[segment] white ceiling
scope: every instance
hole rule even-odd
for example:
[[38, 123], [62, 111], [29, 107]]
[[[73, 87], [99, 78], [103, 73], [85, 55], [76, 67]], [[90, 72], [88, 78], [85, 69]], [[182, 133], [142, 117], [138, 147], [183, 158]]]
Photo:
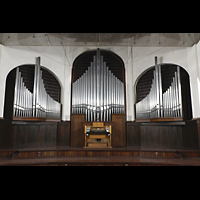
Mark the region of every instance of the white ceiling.
[[63, 45], [70, 46], [79, 45], [84, 46], [115, 46], [113, 45], [120, 46], [162, 46], [160, 47], [169, 46], [174, 46], [187, 47], [192, 46], [197, 43], [200, 39], [200, 33], [0, 33], [0, 44], [7, 46], [59, 46]]

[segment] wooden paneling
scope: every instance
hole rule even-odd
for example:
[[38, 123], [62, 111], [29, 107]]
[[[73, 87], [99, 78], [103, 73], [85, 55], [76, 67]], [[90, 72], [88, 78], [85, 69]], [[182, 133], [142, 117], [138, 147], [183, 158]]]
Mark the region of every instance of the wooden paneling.
[[200, 155], [200, 151], [198, 150], [145, 150], [126, 148], [97, 149], [89, 149], [77, 148], [73, 147], [71, 148], [63, 149], [41, 150], [37, 149], [33, 150], [23, 150], [25, 149], [9, 151], [11, 150], [0, 150], [0, 158], [1, 160], [0, 165], [15, 165], [13, 166], [20, 165], [58, 165], [67, 166], [74, 165], [79, 166], [83, 165], [100, 166], [109, 166], [121, 165], [125, 166], [144, 165], [165, 165], [163, 166], [170, 165], [187, 165], [192, 166], [190, 165], [200, 166], [200, 161], [199, 157]]
[[140, 126], [140, 144], [141, 148], [167, 148], [165, 149], [174, 148], [181, 149], [182, 147], [182, 127], [178, 125], [165, 126], [163, 125], [160, 126], [156, 125], [150, 125], [147, 124]]
[[193, 121], [189, 120], [191, 121], [179, 122], [156, 122], [142, 123], [130, 122], [126, 122], [127, 140], [127, 146], [133, 146], [131, 147], [139, 146], [141, 150], [142, 149], [154, 148], [161, 149], [197, 149], [199, 148], [198, 133], [198, 125], [197, 121]]
[[199, 158], [200, 156], [200, 151], [198, 150], [179, 150], [181, 151], [173, 150], [143, 150], [137, 149], [139, 150], [129, 148], [125, 149], [124, 148], [96, 149], [84, 149], [76, 148], [72, 147], [74, 148], [63, 149], [45, 150], [26, 150], [22, 149], [17, 151], [16, 150], [10, 151], [12, 150], [0, 150], [0, 158], [3, 158], [10, 157], [12, 153], [14, 157], [14, 159], [20, 159], [24, 158], [28, 159], [37, 158], [51, 158], [55, 157], [59, 158], [68, 157], [83, 157], [81, 158], [88, 157], [86, 158], [92, 157], [97, 158], [104, 157], [119, 157], [119, 162], [121, 157], [133, 157], [138, 158], [136, 157], [145, 158], [173, 158], [190, 157], [194, 157]]
[[[199, 149], [200, 145], [200, 119], [184, 121], [182, 122], [160, 122], [140, 123], [129, 121], [125, 122], [125, 115], [114, 114], [112, 124], [112, 147], [123, 147], [145, 149]], [[85, 122], [85, 116], [81, 114], [73, 114], [71, 120], [71, 135], [70, 132], [70, 121], [64, 122], [29, 122], [15, 121], [11, 122], [10, 120], [0, 119], [0, 148], [12, 148], [47, 147], [51, 147], [62, 146], [67, 147], [71, 146], [84, 147], [84, 131], [83, 126], [85, 123], [89, 124], [92, 122]]]
[[126, 128], [127, 140], [127, 144], [128, 148], [130, 146], [140, 146], [140, 127], [139, 123], [128, 121], [126, 123]]
[[122, 147], [126, 146], [126, 139], [125, 122], [126, 118], [125, 114], [112, 114], [112, 120], [113, 124], [112, 129], [112, 146], [115, 147]]
[[78, 147], [83, 147], [84, 145], [84, 131], [83, 122], [85, 122], [85, 114], [71, 114], [71, 146]]
[[11, 148], [12, 146], [12, 133], [11, 124], [11, 120], [5, 119], [0, 119], [0, 148]]
[[66, 146], [64, 147], [70, 146], [70, 121], [65, 121], [67, 122], [59, 122], [57, 128], [57, 146]]
[[37, 147], [55, 147], [56, 145], [57, 125], [57, 123], [55, 122], [14, 122], [13, 120], [13, 126], [12, 124], [13, 132], [13, 138], [14, 136], [13, 147], [16, 148]]
[[40, 148], [61, 146], [68, 147], [70, 146], [70, 121], [56, 123], [58, 122], [31, 122], [15, 121], [11, 122], [10, 120], [0, 119], [0, 148], [21, 148], [38, 147]]
[[183, 128], [183, 137], [182, 135], [183, 141], [182, 141], [183, 143], [183, 148], [186, 149], [198, 149], [199, 146], [198, 141], [198, 132], [197, 125], [198, 125], [196, 120], [189, 120], [185, 122], [187, 123], [186, 124]]
[[196, 119], [198, 120], [195, 120], [197, 125], [196, 126], [197, 131], [196, 129], [197, 132], [198, 140], [199, 149], [200, 147], [200, 119]]

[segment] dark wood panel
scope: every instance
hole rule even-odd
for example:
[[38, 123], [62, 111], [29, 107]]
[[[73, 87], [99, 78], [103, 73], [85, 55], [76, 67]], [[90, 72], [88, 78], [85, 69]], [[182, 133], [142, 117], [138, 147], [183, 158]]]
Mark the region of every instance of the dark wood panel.
[[198, 120], [190, 120], [186, 121], [186, 124], [183, 130], [183, 148], [190, 149], [197, 149], [199, 146], [198, 138], [199, 138], [198, 134], [200, 130], [198, 132]]
[[11, 120], [5, 119], [0, 119], [0, 148], [11, 148], [12, 146], [12, 133], [11, 124]]
[[130, 146], [140, 146], [140, 127], [139, 123], [131, 122], [132, 121], [127, 121], [126, 124], [126, 132], [127, 140], [127, 144], [128, 148]]
[[199, 149], [200, 127], [200, 125], [198, 130], [198, 125], [199, 125], [197, 120], [188, 120], [190, 121], [180, 122], [156, 122], [150, 123], [152, 122], [146, 123], [126, 122], [127, 140], [127, 146], [139, 146], [141, 150], [142, 149], [154, 148], [161, 149]]
[[[34, 149], [36, 150], [31, 149], [27, 150], [21, 149], [17, 151], [15, 150], [0, 150], [0, 156], [1, 160], [0, 165], [49, 165], [59, 165], [66, 166], [75, 165], [79, 166], [84, 165], [98, 165], [103, 166], [108, 165], [112, 166], [117, 165], [131, 166], [132, 165], [177, 165], [183, 165], [181, 166], [190, 165], [188, 166], [194, 165], [199, 166], [200, 162], [199, 158], [200, 152], [199, 150], [154, 150], [146, 150], [126, 148], [97, 149], [90, 149], [76, 148], [72, 147], [67, 149], [54, 149], [48, 150]], [[12, 157], [14, 159], [8, 159]]]
[[78, 147], [83, 147], [84, 145], [84, 133], [83, 122], [85, 122], [85, 114], [71, 114], [71, 146]]
[[[127, 145], [127, 147], [137, 147], [141, 149], [146, 149], [150, 148], [159, 149], [199, 149], [200, 143], [200, 119], [190, 120], [183, 122], [161, 122], [139, 123], [130, 121], [125, 123], [125, 116], [114, 113], [113, 118], [112, 143], [113, 147], [122, 147]], [[83, 124], [91, 122], [85, 122], [85, 116], [80, 114], [72, 114], [71, 129], [71, 136], [70, 133], [70, 121], [57, 123], [55, 122], [29, 122], [13, 121], [11, 127], [11, 121], [9, 120], [0, 119], [0, 148], [8, 148], [43, 147], [67, 146], [71, 146], [84, 147], [84, 135]]]
[[125, 114], [112, 114], [112, 120], [113, 124], [112, 129], [112, 146], [115, 147], [121, 147], [126, 146], [126, 137], [125, 124], [126, 118]]
[[182, 148], [182, 134], [181, 127], [177, 125], [178, 126], [152, 126], [145, 125], [141, 126], [140, 127], [140, 142], [141, 148], [178, 148], [178, 149]]
[[70, 146], [70, 121], [65, 121], [67, 122], [59, 122], [57, 128], [57, 146]]
[[55, 147], [56, 145], [57, 125], [57, 123], [55, 122], [36, 122], [38, 123], [32, 122], [21, 122], [23, 123], [17, 122], [13, 122], [12, 128], [14, 137], [13, 146], [15, 148], [37, 147]]

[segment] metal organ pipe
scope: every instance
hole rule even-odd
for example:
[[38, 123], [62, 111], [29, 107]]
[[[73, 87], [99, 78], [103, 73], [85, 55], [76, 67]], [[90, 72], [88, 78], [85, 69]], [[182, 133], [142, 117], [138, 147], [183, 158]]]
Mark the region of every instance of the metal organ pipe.
[[177, 70], [174, 75], [173, 79], [170, 86], [169, 87], [163, 95], [163, 102], [164, 117], [182, 117], [182, 99], [181, 90], [180, 73], [180, 68], [181, 67], [177, 66]]
[[[96, 56], [93, 57], [93, 61], [88, 68], [84, 74], [80, 77], [73, 83], [72, 94], [72, 113], [80, 113], [86, 115], [86, 121], [111, 121], [112, 114], [117, 113], [124, 113], [124, 83], [117, 78], [109, 69], [109, 68], [103, 60], [103, 56], [100, 55], [100, 51], [98, 48]], [[79, 110], [77, 112], [77, 108], [84, 108]]]
[[14, 105], [13, 114], [14, 116], [27, 117], [32, 114], [32, 93], [28, 90], [24, 84], [23, 79], [21, 76], [21, 71], [20, 73], [19, 68], [17, 68], [16, 71], [15, 87], [14, 94]]
[[156, 60], [155, 70], [153, 72], [153, 78], [149, 94], [143, 99], [137, 103], [136, 104], [136, 119], [149, 119], [163, 117], [183, 117], [182, 114], [182, 102], [181, 87], [180, 72], [180, 68], [181, 67], [177, 66], [176, 72], [175, 72], [170, 85], [164, 93], [163, 94], [162, 88], [161, 67], [160, 65], [157, 65], [157, 57]]
[[26, 88], [18, 66], [16, 69], [15, 89], [14, 96], [14, 110], [13, 114], [14, 116], [25, 117], [30, 117], [49, 118], [54, 118], [59, 119], [60, 117], [61, 108], [61, 104], [53, 99], [53, 98], [49, 96], [45, 89], [42, 77], [42, 72], [40, 69], [40, 59], [38, 56], [37, 61], [37, 62], [35, 66], [34, 76], [33, 93], [29, 90]]

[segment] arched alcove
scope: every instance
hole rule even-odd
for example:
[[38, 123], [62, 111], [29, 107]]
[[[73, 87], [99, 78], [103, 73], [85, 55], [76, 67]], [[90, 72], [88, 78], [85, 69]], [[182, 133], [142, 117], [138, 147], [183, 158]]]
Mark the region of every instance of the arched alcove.
[[[27, 90], [31, 92], [29, 93], [33, 93], [34, 83], [34, 81], [35, 65], [29, 64], [25, 64], [27, 65], [21, 65], [16, 67], [9, 72], [6, 79], [5, 99], [4, 108], [4, 118], [7, 119], [13, 119], [13, 114], [14, 98], [15, 92], [16, 72], [17, 68], [18, 68], [20, 73], [23, 80], [23, 83]], [[61, 88], [59, 83], [58, 81], [51, 71], [46, 69], [46, 68], [41, 66], [40, 68], [42, 72], [42, 80], [46, 93], [54, 100], [59, 103], [60, 103]]]
[[[116, 77], [117, 76], [121, 81], [125, 82], [125, 72], [124, 63], [122, 59], [115, 53], [109, 50], [101, 49], [100, 48], [100, 53], [103, 57], [103, 59], [106, 63], [106, 64]], [[93, 56], [95, 56], [97, 51], [96, 49], [94, 50], [88, 50], [82, 53], [78, 56], [76, 58], [73, 63], [72, 74], [72, 83], [76, 81], [88, 68], [93, 60]]]
[[[177, 99], [178, 84], [177, 86], [176, 83], [177, 82], [175, 76], [178, 77], [177, 72], [177, 65], [173, 64], [161, 64], [157, 66], [159, 67], [160, 65], [161, 72], [160, 70], [161, 76], [161, 83], [162, 99], [164, 94], [168, 93], [171, 94], [166, 97], [168, 102], [171, 101], [169, 102], [174, 105], [171, 106], [171, 111], [175, 110], [176, 105], [177, 104], [173, 102], [179, 101]], [[192, 119], [192, 109], [191, 102], [190, 83], [190, 79], [189, 75], [185, 69], [179, 65], [180, 69], [180, 88], [181, 100], [183, 116], [182, 115], [183, 120], [188, 120]], [[145, 102], [144, 98], [150, 98], [148, 96], [152, 90], [153, 86], [154, 88], [156, 87], [153, 83], [154, 78], [155, 66], [153, 66], [143, 72], [139, 77], [136, 84], [136, 105], [140, 102]], [[136, 121], [137, 119], [137, 110], [136, 112]], [[152, 96], [150, 101], [153, 101]], [[170, 92], [166, 91], [170, 89]]]
[[[100, 56], [104, 57], [103, 58], [103, 62], [107, 63], [106, 64], [106, 65], [110, 71], [119, 81], [123, 83], [123, 87], [124, 105], [124, 113], [126, 113], [126, 103], [125, 84], [125, 69], [123, 60], [116, 54], [113, 52], [109, 50], [100, 49]], [[94, 50], [89, 50], [81, 54], [74, 60], [73, 65], [72, 71], [72, 75], [71, 96], [71, 114], [72, 112], [72, 108], [73, 88], [73, 83], [77, 81], [88, 69], [91, 65], [91, 63], [96, 55], [97, 54], [97, 50], [96, 49]]]

